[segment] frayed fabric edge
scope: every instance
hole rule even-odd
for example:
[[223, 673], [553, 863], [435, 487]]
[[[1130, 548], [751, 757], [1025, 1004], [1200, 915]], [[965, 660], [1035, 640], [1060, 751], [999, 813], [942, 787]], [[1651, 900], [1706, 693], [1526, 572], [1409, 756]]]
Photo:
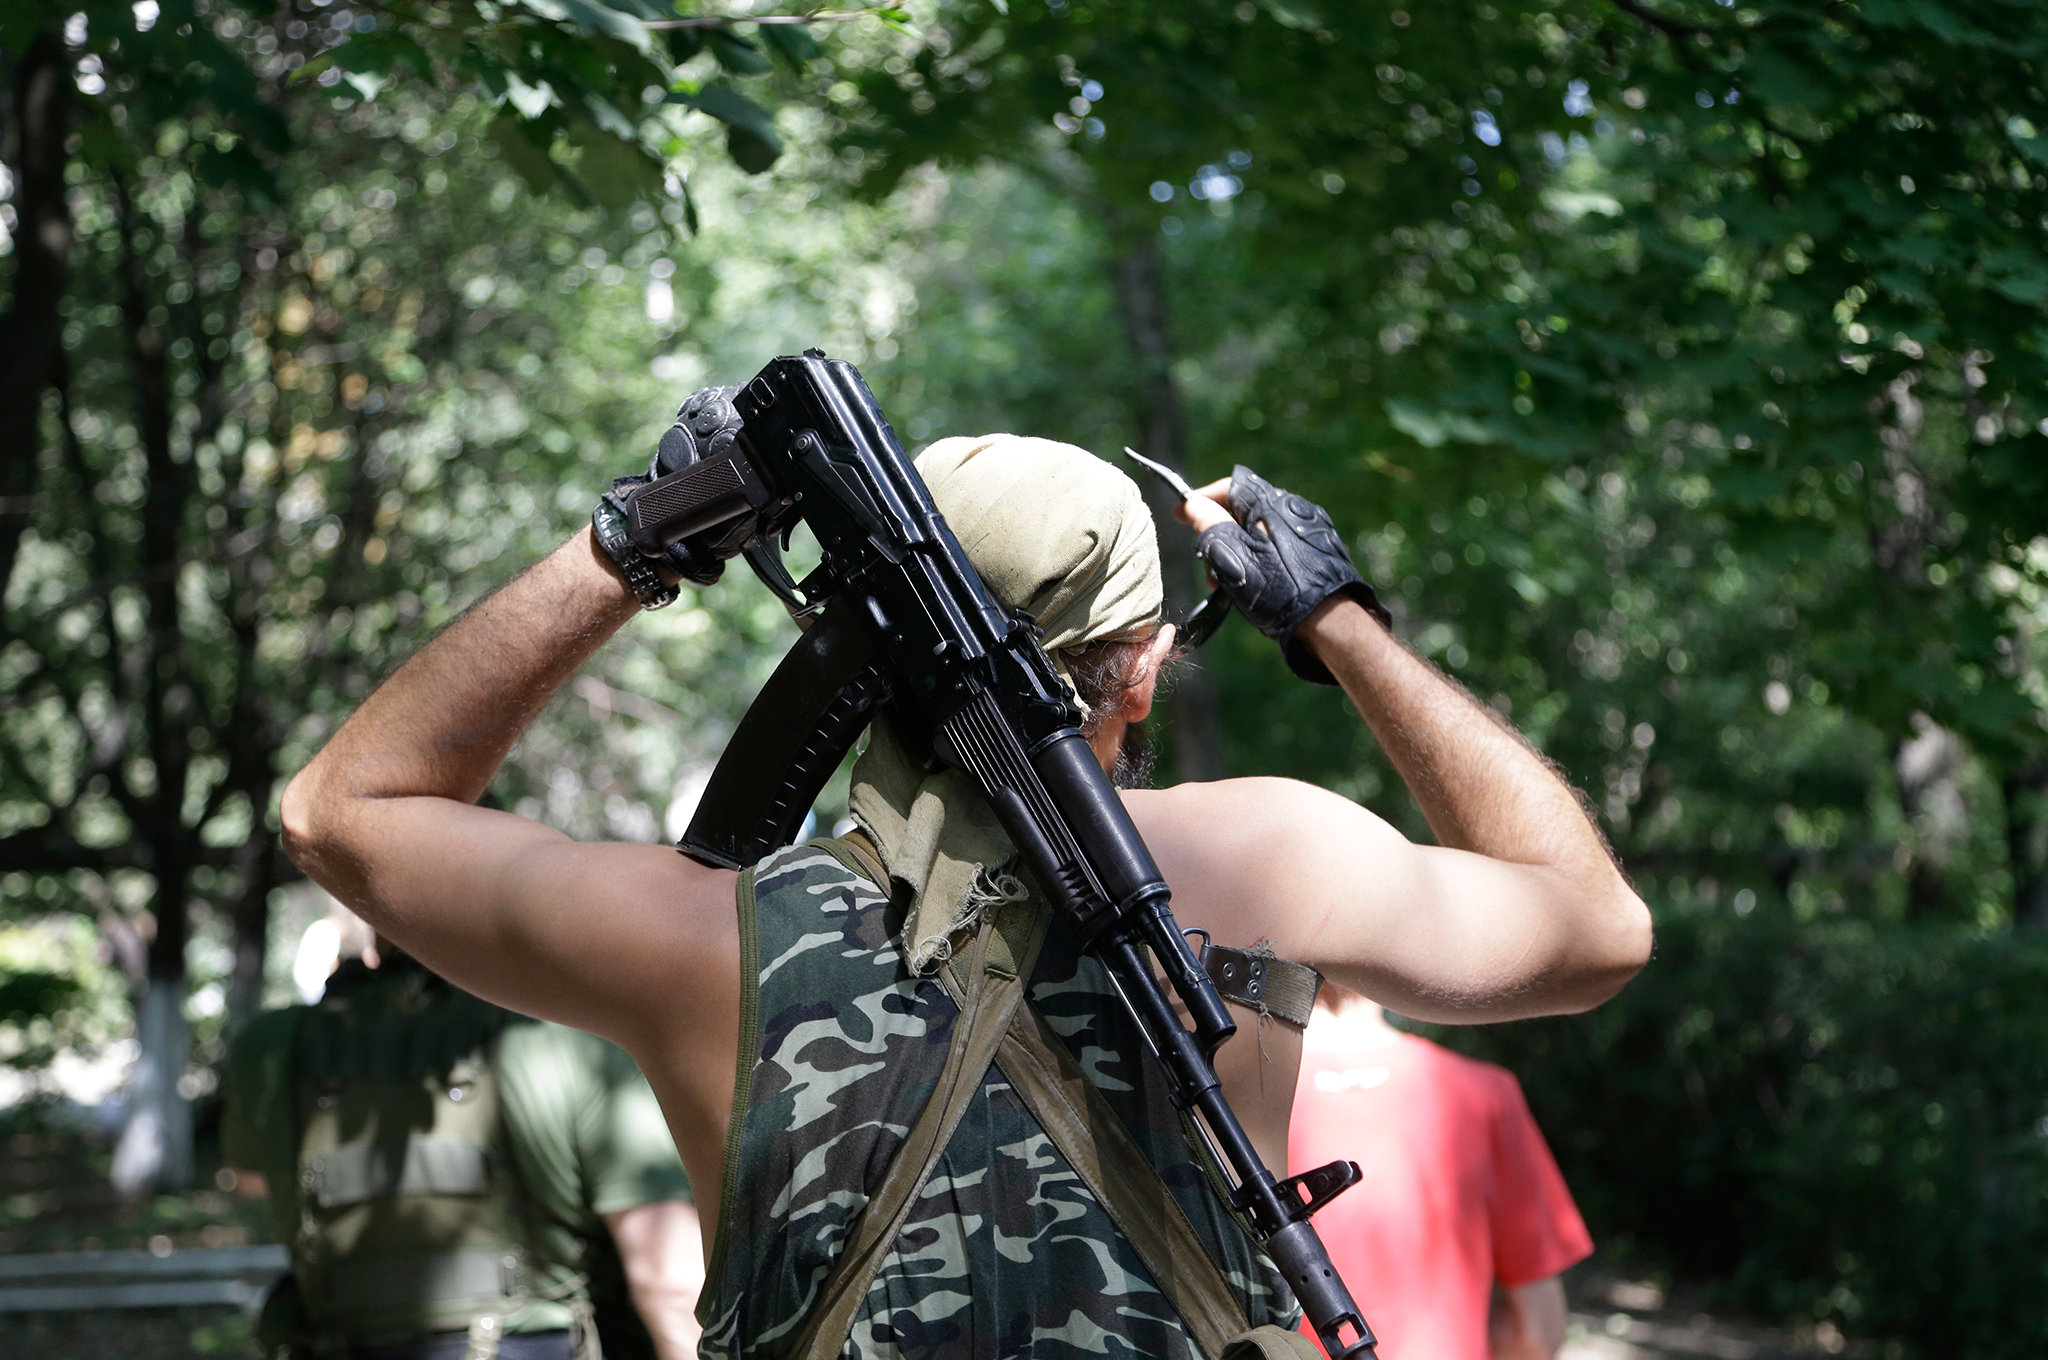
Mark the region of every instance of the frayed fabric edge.
[[1000, 865], [980, 865], [945, 930], [921, 941], [908, 938], [916, 928], [915, 912], [905, 924], [903, 947], [913, 972], [920, 976], [927, 976], [946, 964], [953, 956], [956, 937], [977, 931], [989, 911], [1005, 904], [1024, 900], [1029, 891], [1007, 861]]

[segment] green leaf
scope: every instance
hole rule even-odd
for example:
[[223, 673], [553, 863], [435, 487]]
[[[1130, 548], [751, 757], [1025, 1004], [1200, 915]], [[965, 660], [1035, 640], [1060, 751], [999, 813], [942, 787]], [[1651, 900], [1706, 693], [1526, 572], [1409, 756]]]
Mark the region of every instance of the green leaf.
[[501, 113], [491, 124], [489, 135], [507, 162], [535, 193], [544, 193], [556, 184], [559, 178], [559, 168], [553, 161], [544, 145], [537, 144], [527, 128], [515, 114]]
[[1950, 44], [1961, 45], [1983, 45], [1997, 41], [1993, 35], [1984, 29], [1963, 20], [1944, 6], [1932, 3], [1928, 0], [1914, 0], [1913, 10], [1923, 28]]
[[1384, 403], [1388, 415], [1395, 428], [1408, 435], [1426, 448], [1437, 448], [1448, 442], [1486, 444], [1494, 442], [1496, 434], [1483, 423], [1460, 413], [1428, 409], [1404, 398], [1393, 398]]
[[728, 152], [735, 163], [748, 173], [759, 173], [768, 169], [780, 155], [784, 145], [769, 112], [746, 97], [727, 87], [711, 85], [692, 93], [672, 92], [667, 100], [695, 107], [726, 124]]
[[782, 147], [779, 137], [773, 140], [764, 139], [748, 128], [735, 124], [727, 124], [727, 151], [734, 163], [748, 173], [757, 174], [768, 170], [780, 156]]
[[723, 28], [713, 28], [705, 32], [706, 42], [721, 66], [734, 74], [753, 75], [765, 73], [772, 68], [769, 60], [748, 40]]
[[1759, 46], [1748, 54], [1741, 68], [1746, 93], [1773, 105], [1789, 108], [1821, 108], [1829, 101], [1829, 91], [1800, 64], [1775, 47]]
[[700, 228], [700, 217], [686, 177], [679, 180], [679, 194], [682, 203], [684, 224], [688, 233], [693, 236], [698, 235]]
[[662, 30], [661, 37], [665, 43], [670, 57], [678, 66], [703, 51], [704, 40], [702, 31], [695, 29]]
[[795, 74], [803, 74], [810, 63], [824, 53], [823, 45], [801, 25], [770, 25], [761, 27], [758, 32], [760, 39], [772, 55], [778, 58]]
[[2048, 139], [2041, 136], [2032, 122], [2024, 117], [2016, 115], [2006, 119], [2005, 130], [2007, 135], [2026, 156], [2038, 164], [2048, 165]]
[[503, 74], [507, 100], [523, 119], [537, 119], [554, 101], [554, 95], [550, 86], [544, 81], [537, 85], [529, 84], [515, 73], [508, 71]]
[[15, 1026], [25, 1026], [33, 1020], [53, 1017], [69, 1004], [83, 995], [83, 989], [75, 979], [53, 972], [24, 970], [0, 976], [0, 1020]]
[[281, 204], [283, 199], [275, 178], [245, 143], [230, 147], [211, 146], [202, 151], [198, 159], [198, 171], [202, 179], [212, 184], [238, 187], [251, 208], [261, 209]]
[[525, 7], [549, 19], [573, 24], [585, 35], [601, 33], [627, 43], [645, 55], [652, 50], [652, 37], [638, 19], [592, 0], [521, 0]]
[[2040, 306], [2048, 303], [2048, 269], [2038, 267], [2027, 271], [2009, 274], [1994, 280], [1992, 285], [1997, 292], [2014, 301], [2029, 306]]
[[1277, 23], [1287, 28], [1309, 32], [1321, 31], [1325, 26], [1323, 19], [1315, 10], [1297, 0], [1267, 0], [1263, 7]]
[[368, 74], [387, 75], [398, 61], [405, 60], [423, 73], [431, 73], [431, 63], [421, 64], [424, 55], [416, 45], [394, 30], [385, 29], [352, 37], [328, 53], [325, 58], [344, 70]]
[[663, 163], [634, 141], [622, 140], [593, 125], [579, 123], [570, 131], [569, 140], [581, 150], [574, 172], [594, 202], [612, 212], [623, 208], [639, 199], [657, 197], [663, 190]]
[[638, 143], [638, 130], [633, 123], [622, 114], [611, 101], [595, 93], [587, 93], [584, 101], [597, 125], [616, 138], [631, 143]]
[[102, 168], [109, 167], [132, 173], [137, 159], [137, 153], [131, 141], [102, 117], [95, 117], [84, 122], [78, 131], [81, 157], [85, 163]]

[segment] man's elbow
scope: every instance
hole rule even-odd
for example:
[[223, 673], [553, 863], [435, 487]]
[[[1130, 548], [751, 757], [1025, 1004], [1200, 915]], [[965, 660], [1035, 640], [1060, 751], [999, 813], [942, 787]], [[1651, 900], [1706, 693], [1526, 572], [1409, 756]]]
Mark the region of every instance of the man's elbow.
[[1635, 891], [1624, 883], [1618, 886], [1616, 900], [1611, 910], [1614, 919], [1609, 942], [1614, 967], [1620, 974], [1616, 988], [1635, 976], [1651, 959], [1654, 943], [1654, 927], [1652, 915], [1647, 905]]
[[280, 805], [281, 838], [285, 851], [294, 864], [310, 876], [317, 878], [316, 869], [326, 856], [323, 852], [330, 837], [331, 816], [321, 792], [319, 776], [313, 766], [308, 766], [293, 777], [284, 790]]
[[1651, 957], [1654, 939], [1653, 921], [1646, 903], [1618, 877], [1585, 938], [1577, 1010], [1588, 1010], [1609, 1000], [1643, 969]]

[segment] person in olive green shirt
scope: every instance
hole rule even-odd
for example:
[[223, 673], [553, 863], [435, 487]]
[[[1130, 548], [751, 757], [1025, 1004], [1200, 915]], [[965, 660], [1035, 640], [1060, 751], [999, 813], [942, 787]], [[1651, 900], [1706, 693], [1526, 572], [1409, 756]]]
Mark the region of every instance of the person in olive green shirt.
[[221, 1152], [244, 1192], [269, 1196], [293, 1265], [266, 1305], [260, 1331], [268, 1353], [370, 1360], [587, 1360], [601, 1352], [612, 1360], [676, 1360], [696, 1353], [694, 1306], [703, 1275], [701, 1229], [685, 1175], [655, 1097], [629, 1056], [600, 1037], [507, 1012], [458, 990], [381, 940], [382, 966], [344, 963], [318, 1004], [265, 1013], [238, 1035], [230, 1055]]

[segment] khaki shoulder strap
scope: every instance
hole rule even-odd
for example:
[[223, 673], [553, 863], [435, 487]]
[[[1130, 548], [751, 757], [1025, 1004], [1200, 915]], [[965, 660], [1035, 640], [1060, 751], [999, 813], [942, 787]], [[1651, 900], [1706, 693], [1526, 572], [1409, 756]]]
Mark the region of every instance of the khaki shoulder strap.
[[891, 880], [879, 850], [869, 836], [856, 826], [841, 836], [817, 842], [836, 855], [848, 868], [867, 877], [886, 895], [890, 892]]
[[[823, 1285], [792, 1355], [797, 1360], [826, 1360], [840, 1354], [879, 1267], [895, 1243], [913, 1200], [924, 1186], [976, 1094], [1022, 999], [1025, 978], [1042, 942], [1049, 913], [1041, 909], [1026, 916], [1015, 910], [990, 913], [984, 920], [968, 968], [948, 967], [940, 976], [961, 1009], [947, 1058], [930, 1100], [891, 1161]], [[999, 917], [1011, 930], [998, 930]]]
[[1319, 1344], [1300, 1332], [1268, 1324], [1235, 1337], [1221, 1354], [1221, 1360], [1326, 1360], [1325, 1353]]

